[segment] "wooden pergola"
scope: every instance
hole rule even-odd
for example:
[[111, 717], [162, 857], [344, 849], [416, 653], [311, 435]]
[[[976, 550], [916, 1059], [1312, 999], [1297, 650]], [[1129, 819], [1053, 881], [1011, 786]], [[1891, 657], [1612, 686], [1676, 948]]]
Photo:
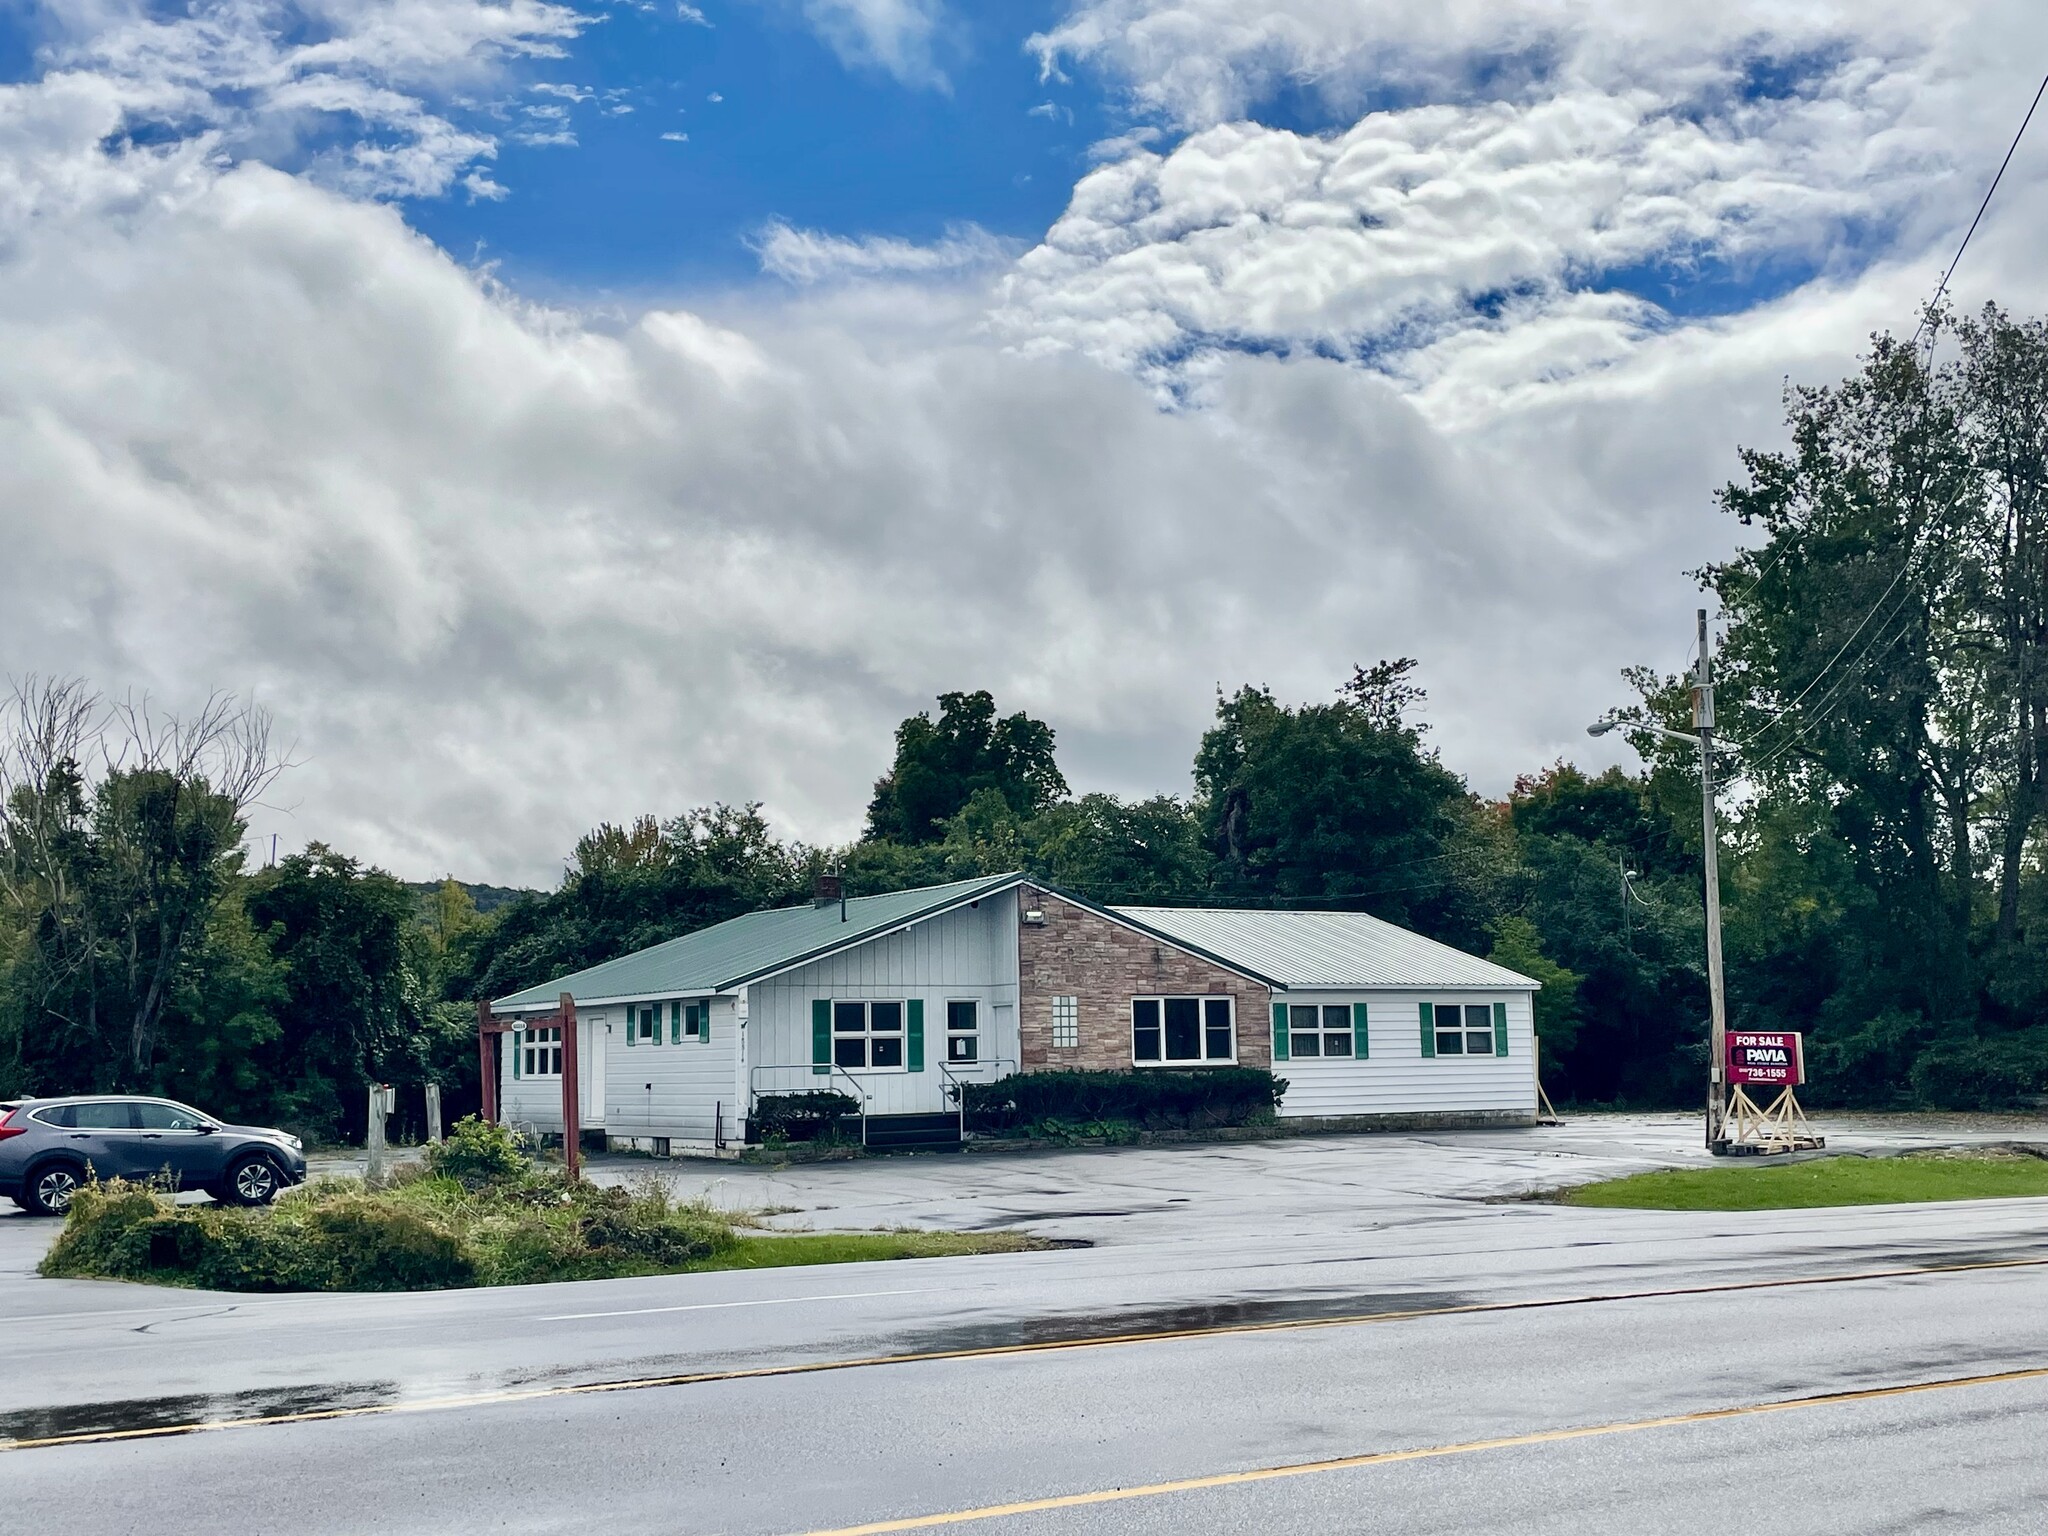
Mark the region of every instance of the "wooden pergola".
[[494, 1015], [487, 1000], [478, 999], [478, 1037], [482, 1118], [491, 1123], [500, 1123], [498, 1052], [493, 1049], [493, 1037], [539, 1028], [560, 1028], [562, 1051], [562, 1114], [564, 1157], [569, 1178], [580, 1177], [580, 1076], [575, 1004], [571, 993], [560, 993], [556, 1011], [544, 1015], [511, 1017]]

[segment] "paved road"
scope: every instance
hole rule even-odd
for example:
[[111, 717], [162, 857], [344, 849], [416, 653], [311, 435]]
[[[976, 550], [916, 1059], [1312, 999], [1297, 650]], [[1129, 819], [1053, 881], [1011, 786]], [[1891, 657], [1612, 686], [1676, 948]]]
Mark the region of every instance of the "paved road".
[[[1163, 1152], [921, 1160], [775, 1173], [788, 1221], [862, 1226], [916, 1212], [927, 1225], [1023, 1224], [1098, 1246], [1024, 1255], [407, 1296], [246, 1298], [28, 1279], [45, 1227], [0, 1218], [0, 1436], [33, 1441], [256, 1416], [302, 1421], [19, 1450], [0, 1456], [0, 1501], [26, 1525], [46, 1531], [813, 1531], [1052, 1499], [1084, 1501], [971, 1521], [989, 1531], [1645, 1531], [1710, 1520], [1717, 1501], [1793, 1489], [1771, 1518], [1786, 1531], [2038, 1530], [2048, 1377], [2048, 1334], [2048, 1200], [1705, 1217], [1485, 1202], [1515, 1189], [1691, 1155], [1651, 1121], [1509, 1135], [1317, 1140]], [[1698, 1419], [1812, 1396], [1961, 1381], [1932, 1390]], [[746, 1204], [767, 1174], [730, 1172], [722, 1193]], [[1428, 1455], [1303, 1471], [1304, 1464], [1418, 1451]], [[592, 1388], [682, 1376], [688, 1384]]]

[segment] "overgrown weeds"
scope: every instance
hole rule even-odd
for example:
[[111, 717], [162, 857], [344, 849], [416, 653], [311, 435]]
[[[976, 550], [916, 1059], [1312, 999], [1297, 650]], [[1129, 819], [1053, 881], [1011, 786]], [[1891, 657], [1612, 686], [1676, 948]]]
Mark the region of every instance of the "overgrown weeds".
[[87, 1186], [75, 1196], [63, 1231], [41, 1266], [43, 1274], [148, 1280], [235, 1291], [336, 1290], [415, 1290], [597, 1278], [678, 1270], [729, 1252], [739, 1240], [732, 1219], [702, 1204], [675, 1201], [653, 1180], [630, 1188], [599, 1186], [534, 1161], [511, 1132], [466, 1120], [423, 1168], [403, 1172], [389, 1188], [371, 1190], [354, 1180], [318, 1180], [262, 1210], [179, 1204], [163, 1189], [118, 1181]]

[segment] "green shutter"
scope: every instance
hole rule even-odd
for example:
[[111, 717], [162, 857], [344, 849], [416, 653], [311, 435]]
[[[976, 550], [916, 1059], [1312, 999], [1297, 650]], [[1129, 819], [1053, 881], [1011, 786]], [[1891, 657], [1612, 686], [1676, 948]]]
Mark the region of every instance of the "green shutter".
[[1496, 1057], [1506, 1057], [1509, 1053], [1507, 1010], [1505, 1001], [1495, 1001], [1493, 1006], [1495, 1053]]
[[1433, 1058], [1435, 1054], [1434, 1035], [1434, 1012], [1432, 1003], [1426, 1001], [1421, 1004], [1421, 1055], [1426, 1058]]
[[638, 1019], [637, 1006], [629, 1005], [626, 1009], [626, 1043], [629, 1048], [637, 1045], [638, 1025]]
[[910, 999], [907, 1003], [907, 1050], [908, 1070], [912, 1072], [923, 1072], [925, 1065], [924, 1008], [923, 999]]
[[683, 1038], [684, 1005], [679, 999], [671, 1002], [671, 1043], [680, 1044]]
[[1272, 1053], [1274, 1061], [1285, 1061], [1290, 1060], [1288, 1034], [1289, 1022], [1289, 1006], [1282, 1002], [1274, 1002], [1272, 1006]]
[[512, 1049], [512, 1076], [515, 1081], [521, 1079], [521, 1042], [522, 1032], [515, 1028], [508, 1036]]
[[1363, 1002], [1353, 1002], [1352, 1007], [1353, 1035], [1353, 1058], [1362, 1059], [1369, 1057], [1368, 1005]]
[[709, 1043], [711, 1032], [710, 1027], [711, 1001], [707, 999], [697, 1005], [699, 1037], [701, 1043]]
[[830, 1000], [816, 998], [812, 1003], [812, 1059], [814, 1075], [829, 1075], [832, 1061], [832, 1013]]

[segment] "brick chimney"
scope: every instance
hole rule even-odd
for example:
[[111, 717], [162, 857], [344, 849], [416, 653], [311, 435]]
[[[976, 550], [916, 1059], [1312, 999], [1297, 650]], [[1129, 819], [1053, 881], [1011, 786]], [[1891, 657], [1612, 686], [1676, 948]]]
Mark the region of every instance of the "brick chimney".
[[841, 877], [835, 873], [821, 873], [816, 878], [813, 902], [814, 908], [822, 908], [839, 904], [842, 900], [842, 888]]

